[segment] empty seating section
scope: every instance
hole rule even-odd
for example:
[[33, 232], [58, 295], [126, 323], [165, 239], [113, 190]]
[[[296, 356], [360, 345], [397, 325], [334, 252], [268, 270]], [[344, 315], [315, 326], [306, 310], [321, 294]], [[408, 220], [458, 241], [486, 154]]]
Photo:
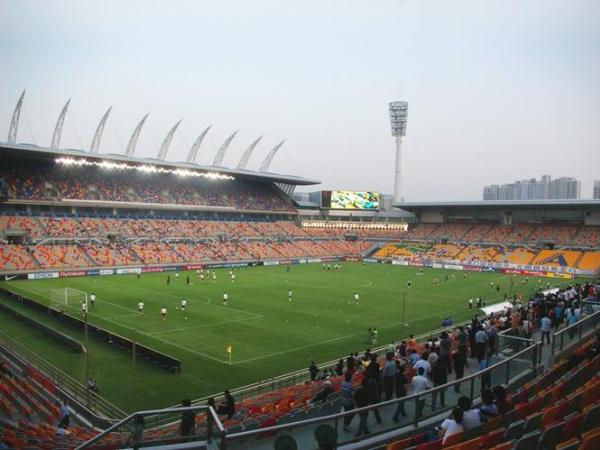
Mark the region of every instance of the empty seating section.
[[31, 248], [32, 254], [39, 264], [42, 269], [51, 268], [79, 268], [92, 266], [92, 262], [87, 258], [84, 250], [79, 245], [38, 245]]
[[507, 250], [502, 260], [503, 262], [507, 262], [511, 263], [524, 265], [531, 264], [537, 252], [524, 248], [519, 247], [511, 250]]
[[543, 250], [537, 254], [537, 255], [531, 264], [538, 265], [568, 267], [575, 267], [576, 263], [581, 256], [581, 252], [576, 251], [558, 250]]
[[600, 252], [585, 252], [578, 265], [578, 268], [585, 270], [596, 270], [600, 269]]
[[575, 236], [573, 244], [579, 246], [592, 247], [596, 247], [600, 246], [600, 227], [596, 226], [594, 227], [582, 227], [579, 231], [577, 235]]
[[119, 243], [107, 243], [105, 244], [83, 244], [82, 247], [97, 266], [102, 266], [106, 267], [119, 266], [134, 264], [141, 264], [141, 260], [129, 249], [127, 245]]
[[131, 251], [145, 264], [166, 264], [179, 262], [180, 258], [174, 249], [168, 243], [154, 242], [145, 242], [137, 244], [131, 244]]
[[84, 200], [162, 204], [172, 204], [231, 208], [243, 210], [296, 212], [290, 200], [285, 200], [266, 184], [237, 180], [210, 180], [199, 177], [181, 177], [163, 174], [155, 176], [149, 174], [143, 175], [134, 172], [106, 171], [96, 168], [54, 168], [49, 165], [41, 165], [13, 166], [1, 172], [0, 176], [8, 187], [9, 197], [17, 199], [36, 200]]
[[428, 238], [433, 240], [446, 239], [453, 241], [458, 241], [462, 239], [464, 235], [468, 232], [471, 226], [467, 224], [442, 224], [429, 235]]
[[433, 258], [453, 259], [462, 251], [464, 247], [456, 244], [437, 244], [426, 252], [426, 256]]
[[32, 270], [36, 268], [35, 262], [25, 246], [21, 245], [14, 245], [2, 244], [0, 241], [0, 270], [10, 271], [15, 270]]
[[407, 240], [416, 239], [416, 240], [429, 238], [428, 237], [441, 225], [437, 224], [420, 224], [415, 227], [408, 230], [406, 234], [404, 235], [404, 239]]
[[468, 262], [480, 261], [487, 262], [498, 262], [503, 255], [503, 249], [495, 246], [491, 246], [487, 247], [478, 245], [471, 245], [467, 247], [459, 254], [459, 259]]
[[486, 238], [488, 234], [495, 227], [491, 224], [473, 224], [470, 228], [465, 234], [462, 239], [467, 242], [483, 242], [487, 240]]
[[21, 234], [25, 233], [31, 237], [39, 237], [44, 236], [44, 231], [39, 220], [35, 217], [0, 216], [0, 230], [4, 231], [8, 234]]

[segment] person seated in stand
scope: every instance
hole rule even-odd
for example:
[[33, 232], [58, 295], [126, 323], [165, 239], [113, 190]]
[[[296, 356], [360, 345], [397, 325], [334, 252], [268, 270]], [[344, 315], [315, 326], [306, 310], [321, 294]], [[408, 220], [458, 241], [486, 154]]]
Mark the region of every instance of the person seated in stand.
[[97, 394], [98, 392], [98, 390], [96, 382], [94, 378], [90, 376], [87, 382], [87, 389], [93, 393]]
[[325, 403], [329, 395], [330, 395], [334, 392], [331, 381], [327, 380], [323, 383], [323, 389], [311, 400], [311, 404], [313, 404], [319, 402]]
[[506, 392], [503, 386], [498, 385], [493, 388], [493, 392], [495, 396], [495, 404], [500, 415], [503, 415], [514, 408], [514, 406], [511, 402], [506, 399]]
[[482, 404], [479, 409], [480, 417], [481, 421], [486, 422], [490, 419], [494, 417], [498, 416], [498, 409], [494, 401], [494, 396], [493, 392], [489, 389], [484, 389], [481, 394]]
[[440, 427], [439, 433], [439, 437], [443, 439], [442, 444], [443, 445], [449, 437], [455, 434], [460, 433], [466, 431], [462, 424], [463, 420], [463, 410], [458, 406], [453, 409], [451, 416], [443, 421]]
[[230, 419], [234, 417], [235, 411], [235, 402], [233, 397], [228, 390], [224, 390], [224, 401], [218, 406], [217, 411], [218, 414], [225, 415]]

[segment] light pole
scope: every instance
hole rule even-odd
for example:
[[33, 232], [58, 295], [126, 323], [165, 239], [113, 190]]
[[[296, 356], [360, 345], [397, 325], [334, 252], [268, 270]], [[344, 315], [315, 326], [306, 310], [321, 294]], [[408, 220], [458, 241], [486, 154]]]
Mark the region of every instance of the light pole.
[[395, 137], [396, 147], [395, 173], [394, 184], [394, 202], [403, 202], [402, 194], [401, 159], [401, 151], [402, 139], [406, 133], [407, 120], [408, 102], [404, 101], [395, 101], [389, 103], [389, 111], [392, 136]]

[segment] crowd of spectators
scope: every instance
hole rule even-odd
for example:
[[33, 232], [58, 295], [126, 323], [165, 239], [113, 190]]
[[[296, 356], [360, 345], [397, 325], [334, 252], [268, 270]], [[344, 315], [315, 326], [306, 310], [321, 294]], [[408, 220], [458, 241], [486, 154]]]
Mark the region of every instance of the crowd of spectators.
[[296, 212], [291, 200], [286, 200], [266, 184], [239, 180], [211, 180], [195, 177], [186, 178], [167, 174], [139, 174], [133, 171], [125, 173], [118, 171], [109, 171], [98, 168], [61, 168], [41, 165], [13, 166], [0, 173], [0, 177], [7, 188], [9, 197], [30, 200], [90, 200], [124, 202], [137, 202], [161, 204], [172, 204], [235, 208], [241, 210]]

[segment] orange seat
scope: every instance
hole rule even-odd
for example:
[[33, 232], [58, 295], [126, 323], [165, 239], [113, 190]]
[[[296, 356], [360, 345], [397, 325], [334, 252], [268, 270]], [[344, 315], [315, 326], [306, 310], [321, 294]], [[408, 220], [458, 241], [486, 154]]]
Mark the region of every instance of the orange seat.
[[600, 448], [600, 427], [597, 427], [587, 432], [582, 434], [581, 439], [582, 444], [581, 445], [580, 450], [596, 450]]

